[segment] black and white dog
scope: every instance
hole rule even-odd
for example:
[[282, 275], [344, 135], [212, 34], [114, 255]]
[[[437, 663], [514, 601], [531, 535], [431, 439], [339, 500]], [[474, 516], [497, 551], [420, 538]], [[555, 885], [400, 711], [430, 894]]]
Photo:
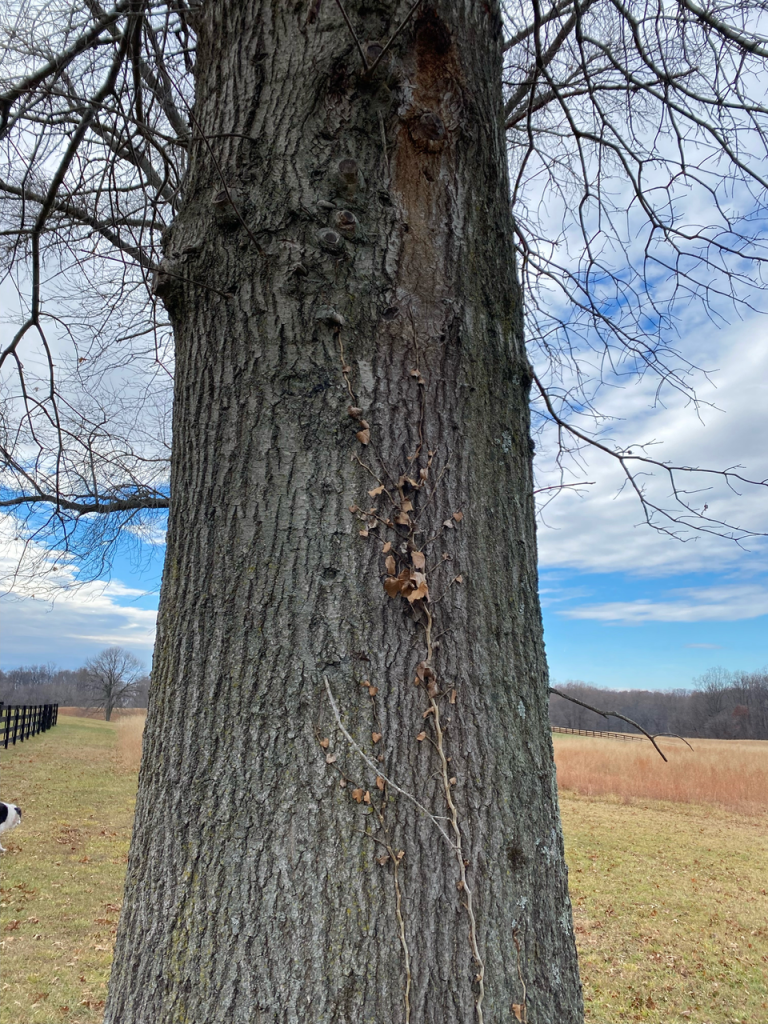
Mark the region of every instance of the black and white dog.
[[[11, 830], [21, 824], [22, 812], [18, 806], [0, 801], [0, 834]], [[6, 852], [5, 848], [0, 845], [0, 852]]]

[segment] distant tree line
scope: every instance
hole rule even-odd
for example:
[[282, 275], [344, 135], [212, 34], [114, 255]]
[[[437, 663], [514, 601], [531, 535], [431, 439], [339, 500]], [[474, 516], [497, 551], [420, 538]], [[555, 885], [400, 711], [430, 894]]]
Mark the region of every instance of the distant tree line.
[[[688, 737], [735, 739], [768, 739], [768, 669], [755, 672], [731, 671], [715, 667], [695, 680], [692, 689], [676, 689], [667, 691], [606, 689], [575, 681], [555, 685], [557, 689], [605, 711], [616, 711], [635, 720], [652, 734], [674, 733]], [[616, 719], [606, 719], [557, 695], [550, 695], [550, 721], [552, 725], [578, 729], [637, 731]]]
[[5, 671], [0, 670], [0, 701], [9, 704], [28, 704], [57, 703], [61, 706], [72, 706], [104, 711], [108, 721], [115, 708], [146, 708], [150, 680], [142, 665], [131, 653], [120, 647], [109, 647], [85, 662], [82, 667], [74, 670], [61, 669], [52, 664], [22, 666]]

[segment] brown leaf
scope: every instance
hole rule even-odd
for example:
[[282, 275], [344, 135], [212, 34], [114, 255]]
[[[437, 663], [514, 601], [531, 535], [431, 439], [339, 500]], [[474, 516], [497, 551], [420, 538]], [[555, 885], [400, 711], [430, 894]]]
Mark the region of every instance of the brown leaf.
[[8, 921], [8, 924], [4, 927], [3, 931], [12, 931], [18, 929], [21, 922], [20, 919]]
[[519, 1022], [524, 1022], [525, 1018], [524, 1017], [525, 1008], [524, 1004], [513, 1003], [511, 1008], [516, 1020]]
[[349, 511], [354, 514], [358, 512], [359, 508], [356, 504], [352, 504], [354, 505], [349, 506]]
[[387, 854], [380, 857], [376, 858], [378, 863], [381, 865], [385, 865], [389, 860], [390, 858], [388, 854]]
[[454, 513], [453, 514], [453, 518], [457, 523], [462, 521], [463, 517], [463, 513], [464, 512], [458, 511]]
[[370, 440], [370, 433], [369, 429], [362, 429], [357, 432], [356, 436], [360, 443], [364, 445], [368, 445]]
[[454, 527], [454, 523], [452, 519], [449, 519], [443, 522], [443, 526], [447, 529], [453, 529]]
[[389, 554], [385, 561], [385, 567], [387, 572], [390, 576], [394, 576], [396, 572], [396, 562], [394, 556]]
[[452, 688], [450, 696], [449, 703], [453, 705], [456, 703], [456, 690]]
[[401, 512], [407, 513], [413, 511], [414, 507], [412, 503], [409, 499], [403, 499], [401, 507]]
[[425, 580], [419, 583], [417, 587], [405, 595], [409, 603], [413, 604], [415, 601], [423, 599], [429, 600], [429, 590]]
[[425, 567], [425, 561], [426, 561], [424, 553], [420, 551], [411, 551], [411, 560], [414, 567], [418, 570], [423, 570]]
[[429, 475], [429, 471], [426, 467], [420, 469], [419, 476], [422, 481], [426, 481]]
[[364, 419], [359, 420], [362, 429], [365, 430], [369, 430], [369, 422]]
[[408, 515], [404, 511], [399, 511], [395, 517], [395, 523], [399, 525], [407, 526], [411, 526], [411, 521]]
[[332, 764], [338, 760], [338, 755], [330, 753], [326, 755], [326, 764]]
[[421, 731], [416, 737], [419, 742], [423, 741], [426, 737], [426, 733], [425, 731]]
[[428, 665], [426, 661], [421, 661], [417, 666], [416, 671], [418, 679], [423, 681], [425, 677], [426, 672], [428, 669]]
[[431, 679], [426, 687], [428, 695], [431, 697], [435, 697], [439, 693], [439, 689], [437, 683], [435, 679]]
[[348, 408], [348, 413], [351, 418], [355, 419], [359, 419], [362, 414], [362, 409], [358, 407], [352, 406], [350, 405]]
[[346, 779], [342, 778], [339, 784], [341, 789], [342, 788], [346, 788], [347, 784], [347, 783]]
[[405, 851], [401, 850], [399, 850], [396, 856], [396, 859], [398, 863], [402, 860], [405, 855]]
[[384, 582], [384, 589], [390, 597], [394, 599], [400, 594], [402, 587], [401, 581], [395, 577], [388, 577]]
[[320, 740], [320, 745], [323, 749], [327, 749], [329, 746], [329, 742], [330, 742], [328, 738], [323, 738], [325, 739]]
[[459, 584], [463, 583], [463, 576], [461, 575], [457, 575], [454, 580], [454, 582]]
[[369, 687], [372, 685], [369, 680], [365, 679], [366, 680], [361, 681], [360, 685], [362, 686]]
[[372, 732], [372, 739], [373, 743], [376, 743], [380, 741], [382, 737], [382, 734], [377, 732]]
[[370, 686], [368, 690], [369, 696], [374, 697], [378, 692], [378, 687], [374, 686]]
[[458, 891], [462, 891], [464, 887], [464, 884], [462, 880], [458, 880], [456, 884], [456, 887]]
[[362, 788], [357, 788], [352, 791], [352, 796], [359, 804], [363, 799], [363, 792]]
[[386, 542], [383, 547], [382, 549], [382, 553], [386, 555], [387, 554], [392, 550], [392, 546], [391, 542]]
[[371, 803], [370, 791], [366, 791], [363, 798], [363, 802], [367, 804]]
[[343, 364], [342, 367], [342, 372], [345, 374], [351, 372], [352, 368], [351, 365], [347, 364]]
[[434, 707], [431, 707], [424, 711], [422, 716], [424, 720], [425, 719], [435, 711]]
[[457, 784], [457, 780], [456, 777], [452, 777], [448, 780], [451, 785], [455, 785]]
[[369, 530], [367, 529], [363, 529], [359, 531], [359, 535], [362, 537], [367, 538], [369, 535]]
[[385, 785], [385, 781], [383, 777], [377, 775], [376, 780], [376, 786], [380, 791], [384, 791]]
[[409, 372], [411, 376], [417, 378], [420, 376], [420, 371], [417, 369], [413, 369]]
[[377, 487], [372, 489], [367, 492], [370, 497], [376, 497], [383, 493], [385, 489], [383, 484]]

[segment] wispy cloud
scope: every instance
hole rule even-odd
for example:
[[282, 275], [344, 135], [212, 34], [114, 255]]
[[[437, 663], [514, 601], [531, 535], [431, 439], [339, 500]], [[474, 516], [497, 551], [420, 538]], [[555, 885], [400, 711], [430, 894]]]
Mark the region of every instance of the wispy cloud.
[[670, 592], [671, 599], [622, 601], [580, 606], [559, 613], [567, 618], [592, 620], [627, 625], [655, 622], [686, 623], [712, 621], [725, 622], [756, 618], [768, 614], [768, 587], [757, 585], [738, 585], [734, 584], [702, 588], [687, 588]]

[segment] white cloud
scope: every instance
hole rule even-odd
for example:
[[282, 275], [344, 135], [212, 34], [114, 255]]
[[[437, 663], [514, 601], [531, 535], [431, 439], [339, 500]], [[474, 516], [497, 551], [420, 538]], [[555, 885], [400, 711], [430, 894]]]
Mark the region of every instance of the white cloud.
[[[671, 591], [669, 599], [656, 600], [646, 599], [600, 603], [564, 610], [560, 614], [567, 618], [595, 620], [613, 624], [636, 625], [651, 622], [719, 622], [752, 619], [768, 614], [768, 587], [757, 585], [725, 584], [706, 588], [688, 588]], [[717, 647], [705, 644], [692, 646]]]
[[[680, 400], [666, 408], [654, 407], [654, 387], [650, 378], [621, 389], [606, 389], [602, 394], [601, 410], [615, 417], [611, 436], [617, 444], [629, 447], [656, 438], [664, 442], [648, 450], [653, 457], [683, 465], [720, 469], [740, 464], [747, 468], [742, 473], [754, 480], [768, 480], [768, 406], [763, 395], [768, 374], [768, 326], [756, 315], [751, 321], [727, 330], [702, 332], [687, 339], [687, 356], [705, 367], [720, 366], [712, 375], [713, 383], [702, 379], [698, 395], [718, 408], [705, 408], [699, 420], [694, 409]], [[545, 567], [568, 567], [590, 572], [626, 572], [656, 576], [685, 572], [735, 570], [750, 573], [768, 571], [768, 544], [763, 536], [745, 541], [746, 552], [730, 541], [709, 535], [687, 531], [688, 543], [681, 543], [646, 527], [636, 494], [628, 487], [620, 490], [624, 478], [613, 459], [594, 450], [587, 452], [583, 478], [597, 481], [583, 497], [571, 489], [562, 493], [545, 509], [538, 536], [541, 564]], [[739, 486], [739, 493], [727, 486], [720, 477], [700, 473], [679, 475], [679, 484], [688, 490], [687, 499], [699, 509], [708, 504], [707, 514], [716, 519], [737, 524], [758, 534], [768, 530], [768, 488]], [[652, 501], [672, 508], [670, 481], [658, 472], [639, 478]], [[538, 486], [555, 483], [559, 477], [546, 450], [537, 461]]]
[[[105, 646], [125, 646], [148, 666], [154, 641], [156, 610], [138, 605], [147, 596], [144, 591], [126, 586], [121, 581], [78, 583], [75, 569], [66, 567], [55, 574], [42, 572], [37, 579], [20, 578], [13, 592], [0, 597], [3, 627], [2, 662], [5, 668], [20, 664], [55, 662], [61, 667], [76, 667]], [[0, 570], [9, 570], [16, 564], [24, 543], [16, 538], [13, 524], [6, 516], [0, 522]]]

